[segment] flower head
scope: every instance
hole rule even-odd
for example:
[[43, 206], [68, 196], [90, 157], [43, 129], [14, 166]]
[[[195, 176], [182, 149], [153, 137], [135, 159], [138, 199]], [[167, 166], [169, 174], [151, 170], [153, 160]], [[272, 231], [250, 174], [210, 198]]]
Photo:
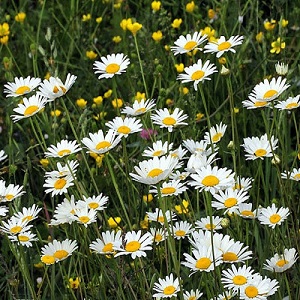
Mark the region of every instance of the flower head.
[[176, 297], [177, 293], [180, 291], [180, 287], [179, 278], [175, 278], [174, 280], [174, 276], [172, 273], [168, 276], [167, 276], [163, 279], [159, 278], [157, 283], [156, 281], [154, 284], [153, 290], [157, 293], [153, 294], [153, 297], [168, 298], [170, 298], [174, 296]]
[[280, 37], [278, 38], [277, 39], [277, 40], [272, 42], [271, 45], [272, 49], [269, 51], [272, 53], [280, 54], [278, 53], [280, 53], [283, 48], [284, 50], [286, 45], [285, 42], [282, 42]]
[[277, 208], [273, 202], [272, 206], [268, 206], [267, 208], [261, 208], [260, 213], [258, 217], [259, 222], [262, 224], [267, 225], [273, 229], [274, 229], [276, 225], [281, 225], [286, 218], [287, 218], [290, 213], [289, 208], [285, 208], [283, 207]]
[[126, 137], [130, 134], [138, 132], [142, 130], [142, 124], [140, 120], [134, 117], [125, 117], [124, 119], [121, 117], [115, 117], [113, 120], [106, 123], [106, 126], [115, 131], [117, 135], [123, 136]]
[[174, 55], [181, 54], [183, 54], [194, 50], [195, 49], [202, 50], [198, 46], [206, 41], [207, 39], [206, 35], [203, 35], [199, 32], [194, 32], [193, 35], [189, 34], [185, 36], [182, 35], [174, 42], [175, 46], [171, 46], [171, 49], [174, 53]]
[[15, 81], [13, 82], [8, 82], [8, 83], [4, 85], [4, 93], [7, 93], [6, 97], [16, 97], [24, 95], [31, 92], [37, 87], [38, 87], [41, 81], [41, 79], [28, 76], [28, 77], [25, 78], [21, 77], [19, 78], [15, 77]]
[[64, 140], [59, 141], [56, 146], [54, 145], [50, 145], [52, 146], [48, 147], [46, 153], [45, 151], [45, 156], [48, 157], [56, 157], [60, 158], [66, 156], [79, 152], [81, 149], [81, 147], [77, 144], [76, 140], [72, 141]]

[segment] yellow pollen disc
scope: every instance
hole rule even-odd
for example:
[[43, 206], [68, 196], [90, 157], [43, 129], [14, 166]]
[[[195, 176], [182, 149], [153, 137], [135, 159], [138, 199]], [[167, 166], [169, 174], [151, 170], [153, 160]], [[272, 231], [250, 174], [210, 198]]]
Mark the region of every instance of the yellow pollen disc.
[[156, 151], [151, 155], [156, 156], [160, 156], [164, 154], [164, 151], [160, 150]]
[[296, 180], [300, 180], [300, 173], [296, 174], [294, 176], [295, 181]]
[[232, 282], [236, 285], [243, 285], [247, 283], [247, 278], [241, 275], [238, 275], [234, 276], [232, 280], [234, 281]]
[[258, 294], [258, 289], [254, 286], [249, 286], [245, 288], [245, 294], [250, 298], [255, 298]]
[[64, 86], [60, 86], [60, 87], [64, 94], [65, 94], [67, 90]]
[[205, 186], [211, 187], [213, 186], [217, 186], [215, 185], [219, 184], [219, 180], [216, 176], [212, 175], [209, 175], [203, 178], [205, 179], [202, 180], [202, 184]]
[[39, 108], [39, 107], [35, 105], [30, 105], [32, 106], [28, 106], [25, 110], [24, 112], [24, 116], [29, 116], [36, 112]]
[[216, 228], [216, 225], [212, 224], [206, 224], [205, 227], [207, 230], [211, 230]]
[[161, 169], [157, 168], [153, 169], [147, 174], [147, 177], [156, 177], [163, 173], [163, 171]]
[[105, 244], [102, 250], [102, 252], [113, 252], [113, 244], [112, 243], [108, 243], [106, 244]]
[[288, 109], [292, 109], [298, 107], [297, 103], [290, 103], [286, 105], [287, 110]]
[[278, 214], [274, 214], [272, 215], [271, 215], [269, 219], [272, 224], [276, 224], [277, 223], [281, 220], [281, 216]]
[[222, 138], [223, 134], [220, 132], [218, 133], [216, 133], [212, 138], [212, 142], [217, 142]]
[[172, 295], [175, 291], [176, 290], [174, 286], [168, 286], [164, 288], [163, 293], [163, 294], [168, 295]]
[[20, 226], [15, 226], [11, 228], [10, 231], [13, 235], [14, 234], [19, 233], [22, 229], [22, 227]]
[[235, 253], [231, 252], [227, 252], [223, 254], [223, 260], [226, 261], [237, 261], [238, 259], [238, 257]]
[[266, 106], [268, 102], [266, 101], [256, 101], [254, 104], [255, 107], [262, 107]]
[[54, 253], [54, 257], [60, 260], [65, 258], [67, 257], [69, 253], [66, 251], [62, 249], [63, 250], [58, 250]]
[[62, 189], [66, 184], [67, 182], [65, 179], [61, 178], [57, 180], [54, 184], [54, 188], [58, 190]]
[[92, 202], [88, 204], [89, 208], [93, 209], [97, 209], [99, 206], [100, 205], [96, 202]]
[[159, 217], [158, 217], [157, 221], [161, 223], [164, 223], [164, 218], [165, 217], [161, 216]]
[[59, 88], [56, 86], [54, 86], [53, 89], [53, 93], [57, 94], [55, 93], [59, 92]]
[[206, 73], [201, 70], [198, 70], [196, 71], [191, 75], [191, 79], [197, 81], [195, 80], [200, 80], [205, 74]]
[[29, 237], [25, 235], [18, 235], [18, 240], [21, 242], [25, 242], [29, 241]]
[[14, 196], [15, 195], [9, 194], [8, 193], [5, 197], [9, 202]]
[[218, 50], [221, 51], [229, 49], [231, 47], [231, 43], [227, 41], [224, 42], [223, 42], [219, 45], [218, 46]]
[[138, 109], [137, 108], [136, 113], [144, 113], [146, 110], [146, 108], [142, 107]]
[[62, 149], [64, 150], [60, 150], [57, 154], [60, 156], [62, 156], [70, 154], [72, 152], [68, 149]]
[[123, 126], [125, 125], [121, 126], [117, 129], [118, 134], [119, 133], [126, 134], [128, 134], [132, 131], [131, 130], [128, 126]]
[[277, 260], [276, 264], [278, 267], [282, 267], [290, 262], [284, 259], [282, 259], [278, 261]]
[[106, 148], [111, 146], [111, 143], [107, 141], [101, 141], [103, 142], [99, 142], [96, 146], [97, 151], [98, 150]]
[[55, 262], [55, 257], [50, 255], [45, 255], [41, 257], [41, 261], [46, 264], [54, 264]]
[[266, 155], [267, 153], [268, 152], [264, 149], [257, 149], [254, 153], [254, 155], [258, 157], [262, 157]]
[[174, 194], [172, 193], [176, 192], [176, 188], [172, 187], [166, 187], [161, 189], [161, 193], [166, 195], [167, 194]]
[[187, 299], [190, 300], [196, 300], [197, 299], [196, 296], [191, 296]]
[[80, 219], [79, 220], [80, 222], [85, 224], [89, 222], [90, 220], [91, 219], [87, 216], [82, 216], [78, 218]]
[[119, 65], [115, 63], [110, 63], [112, 64], [107, 65], [106, 70], [106, 72], [110, 74], [114, 74], [118, 72], [120, 70], [120, 66]]
[[224, 201], [224, 206], [228, 208], [229, 208], [237, 204], [237, 199], [235, 198], [229, 198]]
[[187, 231], [181, 230], [177, 230], [175, 233], [176, 236], [181, 236], [179, 237], [185, 236], [186, 232]]
[[32, 220], [33, 218], [34, 217], [30, 215], [25, 217], [22, 219], [22, 222], [28, 221], [28, 222]]
[[276, 95], [277, 94], [279, 93], [275, 90], [271, 90], [273, 89], [269, 90], [266, 92], [265, 93], [263, 97], [263, 99], [267, 99], [272, 97]]
[[132, 242], [128, 242], [125, 247], [125, 250], [129, 252], [135, 252], [139, 250], [141, 246], [141, 244], [137, 241], [130, 241]]
[[241, 212], [241, 215], [248, 217], [249, 216], [250, 217], [254, 217], [254, 213], [252, 211], [248, 210], [245, 210]]
[[69, 212], [74, 215], [75, 214], [75, 210], [73, 209]]
[[155, 234], [154, 240], [156, 241], [154, 242], [160, 242], [162, 239], [163, 238], [161, 234]]
[[195, 41], [190, 41], [186, 43], [184, 47], [185, 50], [189, 51], [193, 49], [197, 44]]
[[30, 87], [26, 86], [22, 86], [18, 88], [17, 88], [15, 92], [16, 94], [21, 95], [25, 93], [30, 92]]
[[199, 269], [206, 269], [210, 267], [211, 263], [212, 263], [210, 259], [206, 257], [204, 257], [199, 259], [198, 259], [196, 263], [195, 267]]
[[167, 117], [163, 119], [162, 122], [163, 124], [167, 125], [171, 125], [171, 126], [176, 124], [176, 120], [172, 117]]

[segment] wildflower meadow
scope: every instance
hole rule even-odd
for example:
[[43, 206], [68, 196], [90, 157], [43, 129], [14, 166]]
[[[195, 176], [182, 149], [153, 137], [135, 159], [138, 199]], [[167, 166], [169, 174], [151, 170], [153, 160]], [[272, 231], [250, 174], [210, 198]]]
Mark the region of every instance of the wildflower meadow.
[[0, 299], [25, 299], [146, 300], [150, 299], [213, 300], [245, 299], [250, 300], [300, 300], [299, 230], [300, 204], [300, 67], [300, 5], [299, 1], [218, 0], [160, 0], [0, 0], [0, 77], [2, 86], [0, 114]]

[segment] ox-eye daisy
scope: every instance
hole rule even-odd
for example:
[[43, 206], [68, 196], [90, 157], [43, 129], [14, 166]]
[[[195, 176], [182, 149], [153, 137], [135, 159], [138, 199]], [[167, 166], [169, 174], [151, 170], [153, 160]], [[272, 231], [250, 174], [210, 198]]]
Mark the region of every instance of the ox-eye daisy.
[[32, 78], [29, 76], [25, 78], [21, 77], [19, 78], [15, 77], [15, 81], [13, 82], [8, 82], [8, 83], [4, 85], [4, 93], [7, 94], [6, 97], [16, 97], [24, 95], [31, 92], [32, 91], [40, 84], [41, 80], [40, 78]]
[[195, 300], [200, 299], [200, 297], [204, 294], [202, 293], [197, 289], [194, 291], [193, 289], [190, 291], [185, 291], [183, 295], [184, 299], [185, 300]]
[[246, 191], [246, 190], [250, 190], [252, 187], [253, 178], [249, 177], [245, 177], [237, 176], [237, 177], [234, 184], [233, 189], [237, 189], [240, 190], [242, 189]]
[[219, 159], [217, 157], [216, 159], [217, 152], [213, 153], [212, 154], [208, 156], [203, 154], [200, 152], [196, 151], [196, 152], [192, 154], [188, 160], [185, 170], [190, 173], [196, 173], [196, 169], [197, 170], [203, 167], [210, 165], [217, 160]]
[[236, 52], [234, 48], [233, 47], [237, 46], [242, 44], [243, 40], [243, 36], [231, 36], [227, 41], [224, 36], [220, 36], [218, 40], [210, 42], [204, 47], [204, 53], [217, 53], [216, 56], [217, 58], [221, 57], [224, 53], [229, 51], [234, 53]]
[[130, 63], [129, 57], [128, 59], [127, 56], [122, 53], [118, 53], [116, 54], [112, 54], [105, 57], [101, 57], [101, 61], [95, 61], [94, 66], [95, 74], [101, 73], [100, 74], [98, 78], [98, 79], [107, 78], [111, 78], [115, 75], [119, 75], [124, 72], [126, 71], [127, 67]]
[[250, 250], [246, 250], [250, 247], [246, 246], [244, 246], [244, 244], [239, 241], [237, 241], [228, 247], [223, 247], [222, 252], [223, 250], [222, 258], [224, 263], [235, 263], [242, 262], [244, 263], [246, 259], [247, 260], [252, 258], [252, 251]]
[[272, 157], [273, 155], [272, 151], [274, 151], [277, 147], [278, 139], [275, 139], [272, 135], [269, 140], [266, 133], [262, 136], [260, 137], [252, 137], [244, 138], [244, 143], [240, 146], [243, 146], [246, 153], [245, 155], [247, 160], [263, 159], [266, 157]]
[[38, 214], [42, 209], [43, 208], [39, 208], [36, 204], [33, 204], [32, 206], [28, 208], [24, 207], [23, 206], [22, 211], [17, 212], [13, 215], [17, 218], [22, 219], [20, 220], [25, 221], [29, 222], [37, 218], [38, 218]]
[[194, 229], [192, 228], [193, 226], [192, 224], [186, 221], [178, 221], [174, 223], [173, 226], [170, 226], [170, 231], [175, 239], [183, 239], [189, 235]]
[[4, 206], [0, 206], [0, 216], [5, 217], [9, 210], [8, 207]]
[[154, 189], [150, 189], [149, 193], [160, 194], [161, 197], [172, 196], [176, 196], [182, 193], [187, 190], [187, 187], [184, 185], [186, 184], [179, 181], [181, 180], [174, 180], [167, 182], [163, 182], [163, 183], [159, 188], [159, 193], [156, 186], [155, 185]]
[[105, 209], [106, 208], [105, 204], [108, 202], [109, 198], [101, 193], [97, 196], [94, 195], [90, 197], [83, 196], [83, 200], [79, 200], [77, 203], [77, 207], [81, 208], [82, 207], [88, 207], [89, 209], [93, 209], [97, 211], [100, 211]]
[[286, 179], [288, 179], [296, 181], [300, 181], [300, 167], [299, 169], [293, 168], [293, 170], [291, 172], [287, 171], [281, 173], [281, 178]]
[[[183, 146], [188, 149], [190, 153], [194, 154], [196, 152], [206, 156], [210, 155], [212, 152], [212, 150], [209, 142], [206, 140], [195, 141], [191, 139], [188, 139], [183, 141]], [[216, 148], [215, 151], [217, 150]]]
[[0, 226], [0, 230], [10, 235], [17, 235], [23, 232], [29, 231], [32, 226], [33, 225], [28, 225], [28, 222], [29, 221], [20, 219], [14, 216], [11, 217], [11, 218], [6, 221], [8, 222], [2, 221], [2, 226]]
[[291, 110], [299, 107], [300, 105], [300, 95], [298, 95], [294, 97], [290, 97], [286, 100], [284, 101], [278, 101], [278, 104], [275, 105], [275, 108], [278, 108], [280, 110]]
[[32, 243], [33, 241], [37, 241], [38, 239], [36, 235], [30, 231], [23, 231], [16, 235], [9, 235], [8, 238], [13, 242], [19, 243], [20, 245], [28, 247], [32, 247]]
[[156, 242], [154, 243], [158, 244], [166, 239], [168, 235], [168, 231], [164, 228], [150, 228], [150, 233], [152, 234], [153, 238], [153, 242]]
[[66, 176], [75, 176], [76, 172], [77, 172], [78, 162], [75, 160], [70, 160], [72, 161], [67, 161], [67, 163], [63, 165], [59, 162], [57, 162], [57, 170], [49, 171], [48, 170], [45, 174], [45, 177], [50, 177], [60, 179], [58, 178], [62, 178]]
[[46, 98], [43, 97], [39, 95], [34, 95], [28, 98], [23, 98], [23, 102], [19, 104], [18, 103], [18, 107], [13, 109], [14, 112], [18, 113], [18, 115], [11, 115], [12, 118], [14, 122], [16, 122], [24, 118], [28, 118], [34, 115], [40, 111], [45, 107], [46, 103]]
[[117, 231], [110, 231], [102, 232], [101, 234], [101, 238], [102, 239], [98, 238], [89, 245], [89, 248], [93, 251], [99, 254], [103, 254], [107, 255], [110, 254], [114, 254], [116, 253], [114, 249], [115, 246], [120, 247], [122, 242], [121, 238], [122, 232], [121, 230]]
[[100, 130], [96, 133], [89, 133], [89, 137], [90, 138], [86, 137], [82, 139], [82, 143], [89, 149], [89, 152], [93, 152], [99, 154], [103, 154], [109, 151], [115, 147], [121, 140], [121, 136], [118, 135], [115, 130], [109, 129], [105, 136], [102, 130]]
[[180, 287], [179, 278], [174, 278], [174, 276], [172, 273], [168, 276], [167, 276], [163, 279], [159, 278], [158, 280], [159, 281], [154, 283], [154, 285], [153, 289], [155, 292], [152, 297], [163, 298], [170, 298], [174, 296], [176, 297], [178, 292], [180, 291]]
[[111, 121], [107, 122], [105, 125], [116, 132], [118, 135], [126, 137], [130, 134], [137, 132], [142, 131], [142, 124], [140, 120], [133, 117], [125, 117], [124, 119], [121, 117], [116, 117]]
[[52, 197], [55, 195], [61, 195], [64, 193], [66, 193], [69, 187], [74, 185], [74, 179], [72, 175], [66, 175], [68, 176], [58, 177], [50, 177], [46, 178], [45, 182], [43, 185], [43, 187], [47, 188], [45, 191], [45, 193], [51, 193]]
[[171, 46], [170, 48], [174, 53], [174, 55], [187, 53], [195, 49], [201, 50], [202, 49], [197, 47], [207, 40], [207, 35], [203, 35], [199, 32], [194, 32], [193, 35], [189, 34], [185, 36], [182, 35], [174, 42], [175, 46]]
[[167, 141], [163, 143], [160, 139], [152, 144], [152, 147], [153, 148], [149, 147], [143, 151], [142, 156], [150, 157], [159, 156], [157, 157], [167, 154], [171, 149], [172, 151], [173, 143], [168, 143], [168, 141]]
[[77, 151], [78, 153], [81, 149], [81, 147], [77, 144], [76, 140], [72, 141], [64, 140], [59, 141], [56, 146], [54, 145], [50, 145], [52, 146], [48, 147], [46, 152], [44, 153], [46, 157], [61, 157], [76, 153]]
[[74, 216], [76, 208], [76, 204], [74, 199], [74, 195], [71, 195], [71, 199], [69, 201], [66, 197], [60, 204], [59, 203], [55, 209], [53, 216], [51, 220], [50, 225], [58, 225], [62, 224], [67, 223], [71, 224], [74, 220]]
[[183, 111], [178, 108], [175, 108], [173, 112], [171, 114], [167, 108], [163, 108], [165, 109], [160, 109], [155, 111], [151, 116], [151, 118], [154, 124], [156, 124], [160, 126], [160, 128], [167, 128], [169, 132], [172, 132], [175, 127], [182, 125], [188, 125], [188, 124], [184, 122], [182, 122], [188, 118], [188, 117]]
[[210, 75], [218, 71], [217, 70], [216, 65], [212, 64], [208, 59], [204, 64], [200, 58], [196, 63], [191, 66], [187, 67], [184, 68], [185, 74], [179, 74], [177, 78], [177, 80], [181, 80], [183, 84], [184, 83], [193, 81], [194, 83], [194, 88], [197, 92], [197, 85], [201, 82], [205, 80], [211, 80]]
[[75, 221], [80, 224], [85, 226], [86, 227], [92, 223], [96, 222], [97, 220], [97, 210], [91, 209], [87, 206], [84, 207], [80, 206], [79, 207], [77, 206], [75, 210], [74, 217], [74, 221]]
[[287, 217], [290, 213], [288, 208], [282, 208], [284, 207], [277, 208], [273, 202], [272, 206], [270, 206], [266, 208], [261, 208], [258, 218], [261, 224], [267, 225], [273, 229], [274, 229], [276, 225], [280, 225]]
[[171, 211], [168, 210], [163, 213], [164, 212], [160, 209], [156, 208], [155, 211], [156, 212], [147, 212], [148, 220], [151, 221], [158, 222], [162, 225], [166, 224], [171, 222], [171, 220], [175, 220], [176, 219], [176, 215]]
[[260, 208], [256, 209], [253, 210], [252, 205], [252, 203], [241, 203], [240, 205], [239, 203], [236, 213], [243, 218], [248, 219], [252, 219], [257, 218], [257, 217], [260, 213]]
[[22, 191], [23, 187], [23, 186], [16, 185], [10, 184], [6, 187], [6, 185], [5, 181], [1, 180], [0, 181], [0, 202], [9, 202], [19, 197], [25, 193], [25, 191]]
[[223, 218], [216, 216], [206, 216], [208, 217], [203, 217], [196, 221], [195, 224], [196, 228], [198, 228], [202, 230], [214, 231], [222, 229], [221, 222], [223, 219]]
[[258, 99], [252, 95], [249, 95], [248, 98], [250, 99], [242, 101], [243, 107], [244, 107], [248, 109], [254, 109], [266, 107], [270, 106], [270, 103], [271, 102], [259, 99]]
[[207, 132], [205, 132], [205, 136], [204, 138], [209, 144], [213, 143], [218, 143], [224, 135], [227, 128], [227, 125], [222, 123], [216, 125], [215, 127], [211, 127], [209, 131]]
[[121, 110], [121, 113], [126, 114], [132, 116], [138, 116], [143, 114], [152, 109], [156, 105], [154, 99], [149, 99], [147, 100], [144, 99], [140, 100], [135, 100], [132, 106], [133, 107], [127, 106]]

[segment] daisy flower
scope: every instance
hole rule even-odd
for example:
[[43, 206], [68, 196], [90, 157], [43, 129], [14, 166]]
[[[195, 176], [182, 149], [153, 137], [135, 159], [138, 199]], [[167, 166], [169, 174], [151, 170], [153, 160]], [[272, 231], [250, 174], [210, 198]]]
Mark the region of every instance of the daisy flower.
[[214, 298], [209, 299], [212, 300], [224, 300], [228, 299], [226, 300], [233, 299], [237, 294], [237, 292], [231, 291], [225, 291], [224, 293], [220, 294], [216, 297]]
[[121, 239], [122, 231], [107, 231], [101, 233], [101, 239], [98, 238], [89, 245], [89, 248], [93, 251], [99, 254], [103, 254], [107, 255], [110, 254], [114, 254], [116, 253], [114, 249], [114, 248], [116, 244], [119, 248], [120, 247], [122, 242]]
[[216, 58], [220, 58], [224, 53], [229, 51], [235, 53], [236, 51], [232, 48], [234, 47], [242, 44], [243, 42], [244, 37], [242, 36], [231, 36], [227, 41], [224, 36], [220, 36], [220, 38], [215, 41], [212, 41], [208, 43], [208, 44], [204, 46], [204, 53], [216, 53]]
[[154, 124], [156, 124], [160, 126], [160, 128], [167, 128], [169, 132], [172, 132], [175, 127], [182, 125], [188, 125], [188, 124], [184, 122], [182, 122], [188, 118], [188, 117], [183, 111], [178, 108], [174, 109], [173, 113], [170, 113], [168, 109], [164, 108], [165, 109], [160, 109], [155, 111], [151, 116], [151, 118]]
[[0, 206], [0, 216], [1, 216], [5, 217], [7, 213], [9, 210], [6, 206]]
[[268, 258], [266, 261], [263, 268], [270, 271], [274, 272], [279, 273], [283, 272], [290, 268], [294, 265], [298, 258], [298, 255], [295, 248], [290, 248], [292, 249], [284, 249], [284, 253], [280, 254], [276, 253], [270, 260]]
[[212, 64], [208, 59], [204, 64], [200, 58], [196, 63], [191, 66], [186, 67], [184, 68], [185, 74], [179, 74], [177, 78], [177, 80], [181, 80], [183, 84], [184, 83], [193, 81], [194, 83], [194, 88], [197, 92], [197, 85], [201, 82], [205, 80], [211, 80], [211, 78], [209, 78], [210, 75], [218, 71], [217, 70], [216, 65]]
[[26, 221], [29, 222], [37, 218], [38, 218], [38, 214], [42, 209], [43, 208], [39, 208], [36, 204], [33, 204], [32, 206], [28, 208], [24, 207], [23, 206], [22, 211], [18, 212], [16, 212], [13, 216], [22, 220], [22, 221]]
[[173, 157], [169, 155], [170, 156], [154, 157], [149, 160], [145, 160], [139, 163], [139, 165], [134, 167], [136, 174], [132, 173], [129, 174], [134, 180], [146, 184], [155, 184], [161, 181], [166, 179], [172, 172], [175, 167], [176, 167], [178, 163], [178, 159]]
[[[179, 159], [179, 160], [183, 159], [185, 155], [187, 152], [187, 150], [183, 149], [181, 145], [177, 148], [178, 149], [172, 150], [169, 152], [171, 156]], [[170, 146], [172, 144], [171, 142]]]
[[116, 117], [111, 121], [107, 122], [105, 125], [116, 132], [117, 134], [121, 136], [128, 137], [128, 135], [136, 132], [140, 132], [142, 129], [142, 124], [140, 120], [135, 118], [127, 117], [124, 118], [120, 117]]
[[237, 179], [235, 181], [235, 185], [234, 183], [233, 189], [237, 189], [240, 190], [242, 189], [246, 191], [250, 190], [252, 187], [253, 178], [249, 177], [243, 177], [237, 176]]
[[260, 213], [260, 208], [256, 209], [253, 210], [252, 205], [252, 203], [240, 203], [237, 208], [236, 213], [243, 218], [248, 219], [252, 219], [257, 218], [257, 217]]
[[223, 168], [218, 168], [217, 166], [211, 167], [213, 166], [209, 165], [208, 166], [197, 169], [195, 174], [191, 174], [193, 181], [190, 181], [189, 184], [197, 189], [199, 189], [211, 192], [213, 194], [218, 191], [223, 190], [233, 185], [234, 179], [234, 174], [231, 169]]
[[66, 197], [62, 202], [63, 203], [58, 204], [54, 212], [53, 218], [51, 220], [50, 225], [58, 225], [62, 224], [67, 223], [71, 224], [74, 221], [75, 217], [74, 218], [75, 211], [77, 207], [73, 195], [71, 195], [71, 199], [69, 201]]
[[203, 50], [197, 46], [203, 43], [207, 40], [207, 35], [203, 35], [199, 32], [194, 32], [193, 35], [189, 34], [185, 36], [182, 35], [174, 42], [175, 46], [171, 46], [170, 48], [174, 53], [174, 55], [187, 53], [195, 49], [199, 50]]
[[280, 110], [291, 110], [299, 107], [300, 105], [300, 95], [295, 96], [297, 97], [289, 97], [287, 100], [283, 101], [278, 101], [278, 104], [275, 105], [275, 108], [278, 108]]
[[23, 99], [22, 103], [18, 104], [18, 107], [13, 109], [14, 112], [18, 113], [18, 115], [11, 115], [12, 118], [14, 122], [16, 122], [24, 118], [28, 118], [36, 114], [44, 108], [46, 104], [46, 98], [45, 98], [40, 95], [34, 95], [28, 98], [23, 98]]
[[169, 177], [172, 180], [177, 180], [182, 181], [186, 180], [186, 178], [191, 174], [188, 172], [183, 172], [185, 171], [182, 172], [177, 170], [173, 172], [172, 172]]
[[57, 98], [62, 96], [66, 94], [75, 82], [77, 78], [78, 77], [69, 73], [68, 73], [64, 84], [59, 77], [50, 77], [49, 80], [45, 79], [44, 79], [42, 84], [40, 85], [38, 94], [40, 94], [48, 99], [48, 101], [53, 101]]
[[121, 136], [117, 134], [113, 129], [109, 129], [105, 136], [102, 130], [100, 130], [96, 133], [89, 133], [90, 138], [86, 137], [82, 139], [82, 143], [89, 149], [89, 152], [93, 152], [99, 154], [103, 154], [109, 151], [115, 147], [121, 140]]
[[149, 147], [143, 151], [142, 156], [151, 157], [158, 156], [158, 157], [166, 154], [172, 149], [173, 145], [173, 143], [170, 143], [169, 145], [168, 141], [167, 141], [163, 143], [160, 139], [152, 144], [152, 148], [150, 147]]
[[299, 169], [293, 168], [292, 172], [286, 171], [282, 173], [281, 174], [281, 178], [286, 179], [288, 179], [296, 181], [300, 181], [300, 167]]
[[178, 292], [180, 291], [180, 287], [179, 278], [174, 278], [174, 276], [172, 273], [168, 276], [167, 276], [163, 279], [159, 278], [158, 280], [159, 281], [154, 283], [154, 285], [153, 289], [155, 292], [153, 295], [154, 299], [155, 297], [162, 298], [171, 298], [174, 296], [176, 297]]
[[200, 299], [200, 297], [204, 294], [202, 293], [197, 289], [194, 291], [193, 289], [190, 291], [185, 291], [183, 294], [184, 300], [195, 300]]
[[121, 110], [121, 113], [126, 114], [130, 116], [139, 116], [151, 110], [156, 105], [154, 99], [149, 99], [147, 100], [144, 99], [140, 100], [135, 100], [132, 106], [133, 107], [127, 106]]
[[222, 229], [221, 222], [223, 219], [223, 218], [216, 216], [209, 216], [205, 217], [199, 218], [201, 219], [195, 222], [196, 229], [197, 228], [202, 230], [213, 231], [214, 231]]
[[6, 159], [8, 156], [5, 152], [4, 150], [0, 150], [0, 162]]
[[129, 232], [127, 232], [124, 238], [124, 246], [118, 245], [115, 246], [115, 250], [121, 252], [119, 252], [114, 256], [116, 257], [122, 255], [131, 255], [131, 258], [134, 259], [137, 257], [146, 257], [146, 250], [152, 250], [153, 238], [153, 236], [148, 232], [142, 235], [142, 231], [140, 230], [137, 232], [133, 231]]
[[11, 241], [19, 244], [23, 246], [30, 247], [32, 247], [32, 243], [33, 241], [37, 241], [38, 240], [37, 235], [29, 231], [23, 231], [16, 235], [9, 235], [8, 237]]
[[68, 162], [64, 165], [63, 165], [59, 162], [57, 162], [57, 170], [49, 171], [48, 170], [45, 174], [45, 177], [61, 178], [67, 176], [71, 176], [75, 177], [76, 171], [77, 173], [77, 168], [79, 165], [79, 164], [76, 160], [72, 160], [70, 161], [66, 161]]
[[255, 109], [260, 108], [269, 107], [271, 103], [268, 101], [260, 99], [258, 99], [252, 95], [249, 95], [248, 98], [250, 99], [242, 101], [243, 107], [245, 107], [247, 109]]
[[280, 75], [277, 79], [276, 78], [272, 78], [270, 82], [268, 79], [266, 79], [255, 86], [250, 94], [250, 95], [258, 100], [265, 101], [271, 101], [279, 97], [290, 85], [286, 83], [286, 78], [282, 79]]
[[158, 222], [162, 225], [167, 224], [171, 222], [171, 220], [175, 220], [176, 219], [176, 215], [171, 211], [167, 210], [164, 214], [163, 211], [161, 209], [157, 208], [156, 207], [155, 212], [147, 212], [148, 220], [151, 221]]
[[[160, 193], [159, 193], [161, 197], [172, 196], [176, 196], [182, 193], [187, 190], [187, 187], [184, 185], [186, 184], [179, 181], [181, 180], [174, 180], [167, 182], [163, 182], [161, 186], [160, 187]], [[158, 194], [158, 191], [156, 186], [154, 189], [150, 189], [150, 193]]]
[[2, 221], [2, 226], [0, 226], [0, 228], [3, 232], [8, 234], [11, 235], [17, 235], [24, 232], [29, 231], [32, 226], [33, 225], [28, 225], [28, 221], [17, 218], [14, 216], [11, 217], [11, 218], [6, 221], [8, 222]]
[[76, 140], [72, 141], [64, 140], [59, 141], [55, 147], [55, 145], [51, 145], [51, 146], [47, 148], [47, 152], [44, 153], [46, 157], [62, 157], [79, 152], [81, 149], [80, 145], [77, 144]]
[[267, 208], [261, 208], [260, 213], [258, 216], [258, 219], [261, 224], [267, 225], [273, 229], [274, 229], [276, 225], [281, 225], [282, 223], [287, 217], [290, 213], [288, 208], [282, 208], [284, 207], [277, 208], [273, 202], [272, 206], [268, 206]]
[[219, 142], [224, 135], [227, 128], [227, 125], [222, 123], [216, 125], [215, 127], [211, 127], [209, 131], [205, 133], [205, 137], [204, 138], [207, 142], [209, 144], [213, 143], [214, 144]]
[[40, 84], [41, 80], [40, 78], [34, 78], [29, 76], [25, 78], [21, 77], [19, 78], [15, 77], [15, 81], [13, 82], [8, 82], [8, 83], [4, 85], [4, 93], [7, 94], [6, 97], [16, 97], [24, 95], [31, 92]]
[[244, 263], [246, 259], [247, 260], [252, 258], [252, 252], [251, 250], [247, 251], [247, 250], [249, 247], [248, 246], [244, 246], [244, 244], [238, 241], [228, 247], [222, 248], [223, 252], [222, 256], [223, 262], [228, 263], [235, 263], [242, 262]]
[[58, 177], [50, 177], [46, 178], [45, 182], [43, 185], [43, 187], [47, 188], [45, 191], [45, 193], [51, 193], [52, 197], [55, 195], [61, 195], [65, 193], [67, 193], [67, 191], [69, 187], [74, 185], [74, 179], [72, 175], [66, 175], [68, 176]]
[[187, 236], [194, 230], [192, 227], [193, 225], [186, 221], [178, 221], [174, 223], [173, 226], [170, 227], [170, 231], [173, 235], [173, 237], [179, 240], [179, 239], [183, 239]]
[[208, 156], [196, 151], [196, 152], [192, 154], [188, 160], [185, 170], [190, 173], [196, 173], [196, 170], [198, 170], [203, 167], [206, 167], [214, 162], [220, 158], [215, 158], [218, 153], [217, 152], [213, 153]]
[[22, 191], [23, 187], [23, 186], [16, 185], [10, 184], [6, 187], [6, 185], [5, 181], [1, 180], [0, 181], [0, 202], [10, 202], [19, 197], [25, 193], [25, 191]]
[[79, 200], [77, 203], [77, 207], [87, 207], [90, 209], [96, 210], [97, 211], [101, 211], [105, 209], [106, 208], [105, 204], [106, 205], [109, 199], [106, 195], [105, 197], [101, 192], [98, 196], [93, 195], [92, 197], [87, 197], [83, 196], [83, 200]]
[[246, 160], [264, 159], [266, 157], [272, 157], [273, 155], [272, 151], [273, 151], [278, 148], [277, 147], [278, 139], [275, 139], [272, 135], [269, 140], [266, 133], [264, 135], [259, 138], [260, 137], [252, 137], [244, 138], [244, 143], [240, 146], [244, 147], [245, 154]]
[[84, 207], [79, 207], [77, 206], [75, 210], [74, 217], [74, 221], [85, 226], [87, 228], [88, 225], [97, 221], [97, 210], [91, 209], [90, 210], [88, 206]]
[[163, 241], [167, 238], [168, 234], [167, 230], [164, 228], [150, 228], [150, 232], [153, 237], [153, 242], [157, 244], [158, 244]]
[[[208, 155], [212, 154], [212, 149], [210, 144], [211, 143], [206, 140], [195, 141], [191, 139], [188, 139], [183, 141], [183, 146], [188, 149], [191, 154], [198, 153], [199, 153], [205, 156], [210, 156]], [[214, 150], [217, 151], [216, 147]]]
[[107, 78], [111, 78], [115, 75], [119, 75], [124, 72], [126, 72], [126, 70], [130, 62], [129, 58], [127, 58], [127, 56], [122, 53], [118, 53], [116, 54], [112, 54], [105, 57], [101, 57], [101, 61], [95, 61], [93, 65], [94, 66], [95, 74], [101, 73], [98, 79]]

